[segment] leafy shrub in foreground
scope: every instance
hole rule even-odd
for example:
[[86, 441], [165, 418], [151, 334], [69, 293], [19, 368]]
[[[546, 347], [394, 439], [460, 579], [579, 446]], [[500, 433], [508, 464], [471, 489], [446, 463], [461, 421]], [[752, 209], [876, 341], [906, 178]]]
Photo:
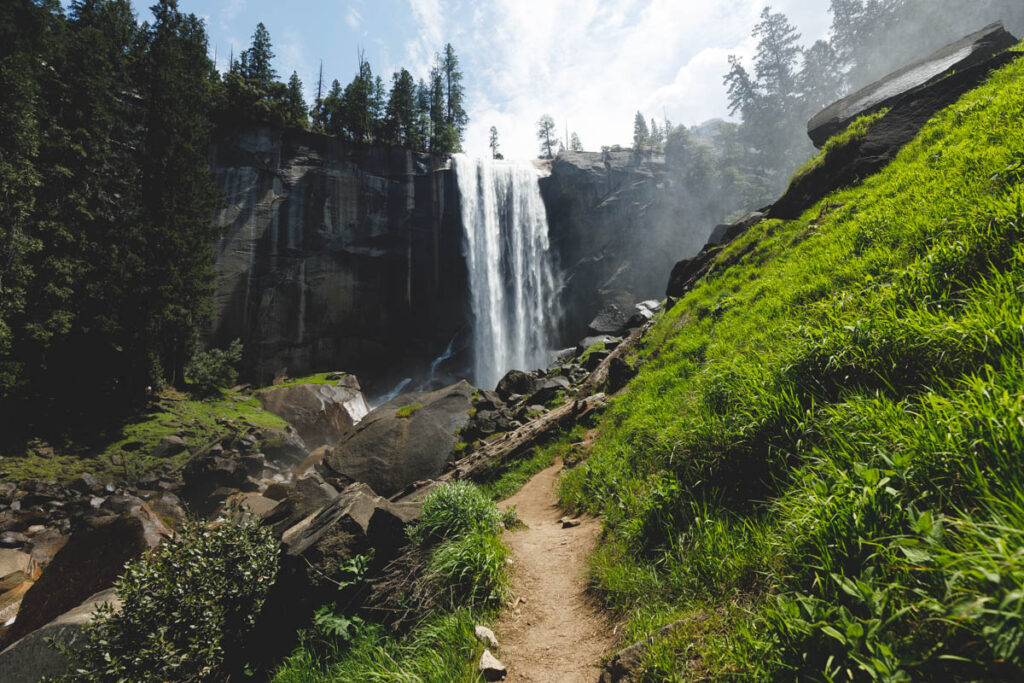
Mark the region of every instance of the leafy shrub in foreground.
[[219, 680], [223, 675], [226, 654], [235, 650], [251, 630], [277, 573], [277, 546], [269, 530], [254, 524], [225, 524], [213, 529], [192, 522], [159, 548], [128, 565], [115, 587], [123, 606], [118, 613], [108, 604], [97, 608], [93, 622], [85, 628], [83, 649], [67, 651], [71, 668], [59, 681], [111, 681], [154, 682]]

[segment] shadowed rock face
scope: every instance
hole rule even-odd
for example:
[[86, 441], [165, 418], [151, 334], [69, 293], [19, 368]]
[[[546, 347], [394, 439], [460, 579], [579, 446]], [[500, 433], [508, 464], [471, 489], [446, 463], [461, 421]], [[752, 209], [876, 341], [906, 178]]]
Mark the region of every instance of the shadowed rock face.
[[457, 192], [449, 171], [438, 158], [393, 147], [360, 145], [310, 133], [255, 127], [221, 134], [210, 148], [210, 168], [226, 203], [214, 218], [224, 233], [216, 248], [215, 316], [211, 336], [218, 346], [240, 337], [246, 348], [246, 368], [251, 379], [265, 382], [284, 372], [296, 376], [327, 367], [344, 367], [358, 372], [369, 387], [385, 386], [428, 366], [468, 318], [465, 269], [461, 253], [461, 228]]
[[565, 283], [562, 293], [562, 307], [565, 316], [562, 343], [573, 342], [586, 334], [588, 324], [600, 310], [613, 304], [624, 310], [631, 310], [637, 301], [661, 297], [666, 279], [677, 259], [696, 254], [709, 236], [706, 231], [685, 232], [679, 228], [680, 213], [693, 211], [682, 188], [675, 186], [661, 156], [635, 163], [630, 151], [606, 153], [562, 152], [552, 163], [550, 176], [541, 180], [541, 191], [547, 208], [551, 239], [559, 257]]
[[808, 124], [808, 134], [817, 147], [822, 147], [831, 136], [844, 130], [852, 121], [860, 116], [885, 108], [914, 90], [923, 87], [938, 78], [982, 64], [998, 53], [1013, 46], [1019, 41], [1006, 31], [1001, 23], [996, 23], [942, 48], [926, 58], [911, 64], [834, 103], [812, 118]]

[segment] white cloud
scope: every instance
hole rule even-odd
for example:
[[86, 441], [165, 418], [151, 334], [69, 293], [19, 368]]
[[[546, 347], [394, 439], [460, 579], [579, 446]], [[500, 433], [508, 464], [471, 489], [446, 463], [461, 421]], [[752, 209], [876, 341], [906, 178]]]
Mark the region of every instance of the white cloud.
[[225, 31], [229, 31], [231, 27], [232, 22], [237, 18], [244, 8], [246, 0], [227, 0], [219, 14], [219, 21], [221, 29]]
[[355, 7], [350, 7], [346, 16], [346, 23], [354, 30], [358, 29], [361, 25], [362, 19], [361, 15]]
[[[406, 63], [426, 66], [447, 35], [457, 48], [467, 80], [467, 108], [471, 118], [465, 142], [470, 154], [486, 155], [489, 127], [497, 126], [506, 156], [529, 157], [536, 156], [535, 123], [544, 112], [556, 118], [559, 132], [577, 130], [585, 146], [594, 150], [605, 144], [629, 144], [635, 110], [660, 119], [664, 114], [677, 123], [691, 124], [726, 114], [726, 97], [722, 77], [728, 68], [728, 54], [751, 55], [755, 46], [749, 35], [765, 0], [497, 0], [485, 6], [477, 2], [468, 7], [455, 0], [410, 0], [420, 36], [406, 44]], [[787, 14], [803, 33], [805, 45], [824, 35], [828, 23], [827, 0], [777, 0], [772, 7]]]

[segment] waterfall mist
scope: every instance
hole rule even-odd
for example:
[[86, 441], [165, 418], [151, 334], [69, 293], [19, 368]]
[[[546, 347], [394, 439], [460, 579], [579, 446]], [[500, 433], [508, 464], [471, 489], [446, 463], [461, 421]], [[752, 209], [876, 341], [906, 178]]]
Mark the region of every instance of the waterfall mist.
[[559, 317], [554, 263], [549, 243], [546, 211], [539, 190], [537, 169], [529, 162], [510, 162], [472, 159], [464, 155], [455, 155], [453, 165], [460, 194], [464, 233], [463, 244], [470, 284], [471, 304], [474, 321], [474, 384], [491, 389], [510, 368], [528, 369], [546, 366], [551, 356], [551, 338]]

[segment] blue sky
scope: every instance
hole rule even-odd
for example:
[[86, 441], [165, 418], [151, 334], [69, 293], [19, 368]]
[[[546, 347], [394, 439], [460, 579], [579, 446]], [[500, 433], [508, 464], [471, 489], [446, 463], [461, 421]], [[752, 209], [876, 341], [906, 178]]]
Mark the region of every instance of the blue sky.
[[[321, 57], [327, 82], [336, 77], [345, 85], [355, 72], [357, 50], [363, 49], [374, 71], [390, 83], [391, 73], [404, 65], [417, 77], [427, 75], [434, 53], [450, 41], [462, 61], [470, 120], [466, 138], [467, 152], [478, 155], [486, 154], [489, 126], [497, 126], [506, 157], [536, 157], [535, 123], [544, 112], [553, 116], [561, 130], [577, 131], [587, 150], [607, 144], [629, 144], [635, 111], [689, 125], [726, 114], [726, 97], [721, 81], [730, 54], [751, 56], [755, 45], [749, 34], [767, 0], [446, 0], [179, 0], [180, 9], [205, 17], [212, 49], [222, 70], [232, 49], [236, 55], [248, 46], [255, 25], [261, 20], [270, 32], [276, 56], [275, 66], [283, 79], [295, 69], [304, 83], [307, 100], [313, 97]], [[786, 13], [802, 33], [805, 45], [826, 36], [829, 21], [828, 0], [773, 0], [772, 8]]]

